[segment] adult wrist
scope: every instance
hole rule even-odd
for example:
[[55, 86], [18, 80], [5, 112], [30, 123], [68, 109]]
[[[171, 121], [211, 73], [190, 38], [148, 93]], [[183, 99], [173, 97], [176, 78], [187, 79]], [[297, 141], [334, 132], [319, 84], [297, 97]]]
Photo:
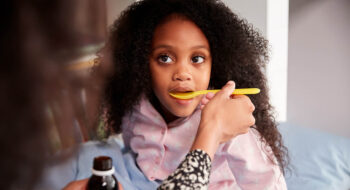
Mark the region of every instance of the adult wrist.
[[214, 159], [214, 155], [220, 143], [220, 137], [218, 132], [213, 127], [206, 123], [201, 123], [198, 129], [196, 137], [191, 149], [191, 150], [200, 149], [206, 152], [207, 152], [211, 159]]

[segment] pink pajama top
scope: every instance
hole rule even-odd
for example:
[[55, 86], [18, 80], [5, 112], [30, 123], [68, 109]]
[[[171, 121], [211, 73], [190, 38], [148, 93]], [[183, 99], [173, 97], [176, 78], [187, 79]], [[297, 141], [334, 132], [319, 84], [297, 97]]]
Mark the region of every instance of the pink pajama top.
[[[189, 117], [178, 119], [168, 124], [164, 120], [147, 99], [143, 98], [139, 105], [133, 107], [132, 113], [124, 117], [122, 127], [125, 146], [129, 147], [137, 154], [136, 161], [138, 165], [146, 177], [150, 180], [164, 180], [176, 169], [189, 151], [196, 135], [197, 129], [199, 125], [201, 113], [199, 108]], [[261, 141], [259, 132], [251, 128], [247, 134], [240, 135], [225, 143], [220, 145], [213, 159], [209, 183], [209, 189], [215, 190], [220, 189], [240, 190], [240, 189], [263, 190], [283, 190], [287, 189], [284, 177], [278, 165], [273, 163], [277, 163], [270, 147]], [[268, 157], [274, 158], [273, 162]]]

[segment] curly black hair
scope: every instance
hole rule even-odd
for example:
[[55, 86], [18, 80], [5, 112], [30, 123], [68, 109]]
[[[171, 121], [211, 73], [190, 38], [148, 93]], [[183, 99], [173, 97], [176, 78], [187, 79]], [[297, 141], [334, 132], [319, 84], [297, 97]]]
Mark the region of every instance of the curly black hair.
[[212, 67], [210, 83], [211, 88], [219, 89], [229, 80], [235, 81], [237, 88], [247, 88], [252, 87], [261, 89], [261, 93], [250, 97], [256, 108], [254, 114], [256, 121], [256, 128], [261, 135], [262, 140], [270, 146], [280, 167], [284, 171], [287, 161], [287, 148], [283, 145], [281, 135], [278, 130], [273, 114], [273, 108], [269, 102], [267, 82], [265, 75], [265, 68], [268, 61], [268, 43], [246, 20], [241, 19], [219, 0], [144, 0], [135, 3], [128, 7], [112, 25], [109, 40], [106, 47], [112, 57], [112, 62], [114, 69], [113, 73], [107, 80], [105, 95], [105, 106], [107, 127], [116, 133], [120, 133], [122, 118], [125, 114], [130, 113], [132, 106], [138, 103], [142, 94], [152, 95], [151, 79], [149, 67], [149, 58], [151, 51], [151, 44], [155, 28], [164, 22], [172, 15], [179, 15], [194, 22], [204, 33], [209, 42], [212, 58]]

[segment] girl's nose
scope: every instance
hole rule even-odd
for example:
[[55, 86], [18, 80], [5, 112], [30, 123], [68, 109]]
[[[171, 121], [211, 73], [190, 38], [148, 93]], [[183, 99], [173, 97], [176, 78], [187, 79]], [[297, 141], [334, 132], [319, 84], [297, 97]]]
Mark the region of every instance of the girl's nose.
[[179, 58], [176, 64], [174, 65], [177, 66], [173, 68], [175, 69], [174, 71], [173, 80], [176, 81], [188, 81], [192, 80], [191, 70], [189, 66], [190, 66], [190, 64], [186, 58], [186, 57], [184, 58]]
[[192, 80], [192, 75], [187, 72], [177, 72], [179, 73], [175, 73], [173, 76], [173, 80], [176, 81], [188, 81]]

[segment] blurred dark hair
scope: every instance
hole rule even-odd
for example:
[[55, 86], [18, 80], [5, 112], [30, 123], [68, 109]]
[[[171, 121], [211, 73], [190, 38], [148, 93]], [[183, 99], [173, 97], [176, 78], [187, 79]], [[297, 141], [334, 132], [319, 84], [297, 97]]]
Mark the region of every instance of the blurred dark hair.
[[1, 55], [2, 67], [0, 71], [0, 99], [1, 103], [0, 110], [1, 119], [0, 136], [0, 149], [1, 153], [0, 166], [0, 188], [5, 189], [32, 189], [40, 176], [47, 157], [57, 145], [53, 138], [55, 132], [59, 134], [59, 147], [68, 147], [75, 144], [76, 128], [83, 125], [87, 128], [96, 124], [97, 118], [96, 109], [89, 109], [97, 106], [98, 98], [96, 87], [103, 77], [96, 74], [92, 81], [86, 69], [78, 71], [70, 69], [75, 59], [95, 52], [104, 40], [106, 23], [105, 1], [99, 0], [5, 0], [1, 6], [2, 17], [1, 32]]

